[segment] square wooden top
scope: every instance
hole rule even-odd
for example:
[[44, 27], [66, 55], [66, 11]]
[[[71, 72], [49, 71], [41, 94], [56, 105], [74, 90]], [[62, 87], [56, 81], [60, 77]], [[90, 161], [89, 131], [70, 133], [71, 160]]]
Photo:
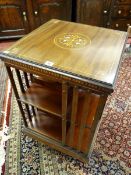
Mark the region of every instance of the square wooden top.
[[53, 19], [48, 22], [21, 39], [12, 46], [8, 50], [4, 51], [7, 55], [14, 56], [18, 57], [18, 59], [24, 59], [28, 63], [29, 61], [34, 62], [34, 65], [38, 63], [42, 65], [44, 70], [45, 65], [52, 69], [59, 70], [59, 72], [75, 75], [77, 77], [83, 77], [100, 83], [109, 85], [109, 86], [113, 87], [114, 82], [118, 68], [125, 41], [126, 41], [127, 34], [126, 32], [116, 31], [108, 29], [75, 23], [58, 20]]

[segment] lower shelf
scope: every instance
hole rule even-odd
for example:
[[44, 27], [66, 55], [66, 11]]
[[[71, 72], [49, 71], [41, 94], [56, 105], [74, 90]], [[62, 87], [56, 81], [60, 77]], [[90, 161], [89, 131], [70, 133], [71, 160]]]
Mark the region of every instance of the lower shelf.
[[41, 134], [36, 132], [37, 131], [32, 130], [29, 128], [24, 128], [23, 131], [25, 134], [47, 145], [52, 148], [64, 153], [76, 158], [77, 159], [85, 163], [88, 163], [88, 159], [89, 160], [87, 156], [83, 153], [79, 153], [75, 150], [74, 150], [68, 146], [65, 145], [64, 147], [60, 142], [54, 141], [52, 143], [52, 139], [49, 138]]
[[40, 134], [44, 135], [55, 140], [60, 141], [62, 140], [62, 120], [60, 118], [56, 118], [55, 116], [52, 117], [47, 115], [46, 113], [42, 112], [38, 111], [40, 112], [37, 112], [37, 115], [32, 118], [32, 123], [29, 123], [29, 128], [34, 131], [35, 131]]
[[[55, 116], [52, 116], [48, 114], [41, 111], [38, 111], [36, 117], [35, 115], [32, 119], [32, 123], [29, 122], [28, 124], [28, 128], [29, 128], [31, 132], [35, 132], [43, 136], [43, 135], [51, 139], [52, 139], [52, 145], [54, 140], [58, 142], [62, 143], [62, 119]], [[74, 129], [74, 135], [72, 141], [71, 141], [72, 143], [70, 145], [70, 124], [68, 120], [66, 123], [66, 145], [77, 150], [79, 137], [80, 131], [80, 127], [76, 125]], [[81, 146], [80, 151], [85, 153], [87, 149], [89, 136], [90, 134], [90, 129], [86, 128], [84, 129], [84, 133], [82, 137]]]

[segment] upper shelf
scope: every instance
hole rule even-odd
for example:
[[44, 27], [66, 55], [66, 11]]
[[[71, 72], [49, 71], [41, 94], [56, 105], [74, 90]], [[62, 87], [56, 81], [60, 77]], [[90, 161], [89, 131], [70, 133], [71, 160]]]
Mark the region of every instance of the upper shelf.
[[56, 88], [53, 89], [53, 85], [51, 89], [49, 88], [51, 87], [40, 85], [42, 84], [32, 83], [32, 85], [28, 88], [26, 92], [21, 94], [20, 99], [17, 100], [19, 100], [34, 106], [44, 111], [60, 117], [61, 117], [62, 108], [62, 104], [61, 100], [62, 96], [60, 92], [61, 86], [58, 86], [58, 90], [54, 89]]

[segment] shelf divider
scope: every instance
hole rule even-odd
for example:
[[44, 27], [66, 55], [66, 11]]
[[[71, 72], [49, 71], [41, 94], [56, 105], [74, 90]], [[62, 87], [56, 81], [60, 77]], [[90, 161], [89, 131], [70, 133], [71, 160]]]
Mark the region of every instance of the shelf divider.
[[81, 149], [81, 145], [84, 133], [84, 131], [86, 123], [87, 118], [89, 111], [89, 106], [91, 98], [90, 95], [91, 95], [89, 91], [86, 91], [85, 96], [83, 109], [83, 113], [81, 117], [80, 127], [79, 132], [78, 141], [77, 150], [80, 151]]
[[75, 124], [76, 117], [77, 113], [78, 97], [78, 88], [79, 87], [75, 86], [73, 88], [73, 96], [72, 107], [71, 116], [71, 120], [70, 133], [69, 144], [72, 145], [73, 141], [74, 134]]
[[65, 145], [66, 139], [66, 127], [67, 121], [66, 123], [67, 115], [67, 107], [68, 93], [68, 87], [65, 81], [64, 83], [63, 81], [62, 86], [62, 144]]

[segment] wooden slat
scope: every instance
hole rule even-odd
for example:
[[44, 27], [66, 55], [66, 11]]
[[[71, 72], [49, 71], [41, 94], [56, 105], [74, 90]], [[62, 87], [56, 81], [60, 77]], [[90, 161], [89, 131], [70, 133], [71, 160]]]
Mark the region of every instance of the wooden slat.
[[[29, 79], [28, 83], [29, 81], [29, 85], [30, 87], [33, 80], [33, 74], [31, 73], [29, 73]], [[34, 116], [36, 116], [35, 107], [33, 106], [31, 106], [31, 109]]]
[[68, 89], [67, 85], [64, 81], [62, 84], [62, 144], [65, 145], [66, 137], [66, 121], [67, 107], [67, 103]]
[[[25, 91], [22, 80], [20, 72], [18, 69], [14, 69], [16, 70], [16, 74], [18, 79], [21, 91], [24, 93]], [[27, 113], [30, 121], [32, 121], [32, 118], [30, 112], [29, 105], [27, 104], [25, 104]]]
[[69, 142], [70, 146], [72, 145], [74, 136], [75, 123], [77, 111], [78, 99], [78, 88], [76, 85], [73, 89], [73, 97], [72, 106], [71, 119], [70, 134]]
[[33, 106], [31, 106], [32, 112], [34, 116], [36, 116], [35, 107]]
[[91, 97], [89, 96], [91, 96], [89, 91], [88, 90], [85, 94], [84, 104], [83, 109], [83, 113], [82, 113], [80, 126], [78, 140], [77, 150], [80, 151], [81, 150], [81, 146], [83, 138], [84, 130], [86, 125], [86, 121], [89, 111], [89, 105]]
[[27, 72], [23, 72], [24, 74], [25, 82], [28, 89], [29, 87], [29, 82]]
[[29, 73], [30, 79], [31, 83], [33, 79], [33, 74]]
[[17, 77], [19, 82], [20, 88], [22, 93], [26, 92], [25, 91], [22, 81], [20, 73], [21, 72], [17, 69], [15, 69]]
[[[16, 86], [13, 76], [12, 72], [10, 67], [6, 66], [6, 69], [11, 82], [14, 92], [16, 98], [19, 99], [19, 96]], [[25, 126], [27, 127], [28, 126], [27, 123], [25, 115], [23, 110], [22, 105], [20, 101], [17, 101], [19, 108], [23, 118]]]
[[[29, 73], [29, 85], [30, 87], [33, 80], [33, 74], [31, 73]], [[36, 116], [35, 107], [33, 106], [31, 106], [31, 109], [34, 116]]]
[[32, 118], [30, 112], [29, 105], [27, 104], [25, 104], [28, 116], [30, 121], [32, 121]]
[[105, 104], [107, 99], [107, 95], [101, 95], [99, 100], [96, 112], [94, 118], [91, 128], [89, 142], [88, 141], [89, 145], [88, 143], [86, 154], [89, 156], [91, 154], [93, 147], [93, 138], [95, 138], [99, 127], [96, 126], [100, 126], [98, 124], [102, 115], [102, 113], [104, 109]]

